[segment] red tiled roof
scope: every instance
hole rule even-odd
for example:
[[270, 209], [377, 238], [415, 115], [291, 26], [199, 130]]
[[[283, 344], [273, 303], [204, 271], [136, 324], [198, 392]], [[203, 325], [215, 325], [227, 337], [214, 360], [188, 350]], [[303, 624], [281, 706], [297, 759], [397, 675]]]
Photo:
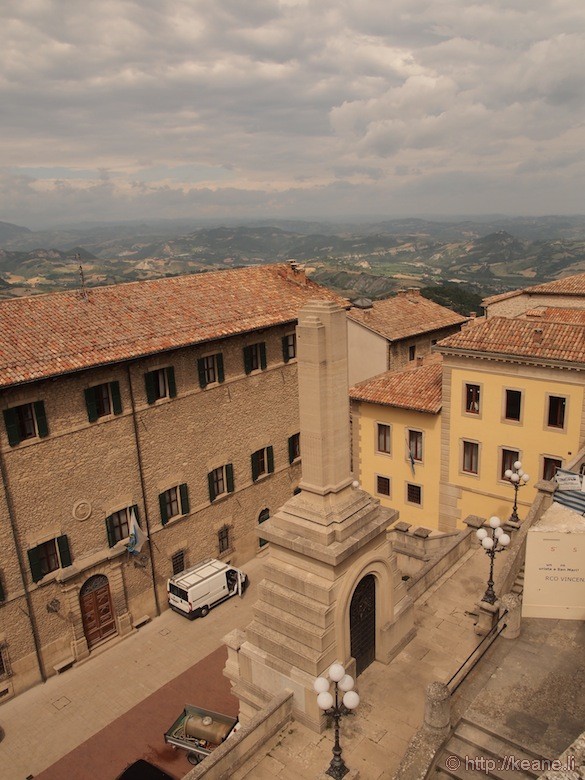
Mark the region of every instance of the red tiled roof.
[[523, 313], [520, 317], [530, 318], [532, 322], [545, 321], [553, 321], [571, 324], [585, 325], [585, 309], [574, 308], [546, 307], [537, 307]]
[[525, 294], [530, 295], [550, 295], [585, 296], [585, 274], [577, 274], [556, 280], [493, 296], [486, 298], [482, 301], [482, 305], [486, 306], [505, 299]]
[[387, 372], [356, 384], [350, 390], [350, 396], [352, 400], [391, 406], [436, 414], [441, 410], [442, 396], [442, 361], [433, 361], [426, 365], [420, 366], [400, 372]]
[[469, 327], [439, 342], [436, 348], [442, 352], [459, 353], [473, 352], [496, 356], [510, 356], [534, 359], [540, 361], [585, 364], [585, 326], [549, 321], [538, 321], [516, 318], [495, 317], [473, 327]]
[[298, 310], [312, 298], [328, 299], [347, 306], [345, 299], [305, 278], [302, 271], [293, 279], [292, 272], [286, 265], [268, 265], [91, 288], [85, 300], [78, 290], [0, 301], [0, 387], [76, 371], [102, 364], [118, 362], [297, 320]]
[[417, 334], [426, 333], [446, 327], [465, 323], [469, 318], [465, 317], [422, 296], [418, 292], [398, 295], [384, 300], [374, 302], [371, 309], [351, 308], [348, 313], [348, 317], [382, 336], [391, 342], [410, 337]]

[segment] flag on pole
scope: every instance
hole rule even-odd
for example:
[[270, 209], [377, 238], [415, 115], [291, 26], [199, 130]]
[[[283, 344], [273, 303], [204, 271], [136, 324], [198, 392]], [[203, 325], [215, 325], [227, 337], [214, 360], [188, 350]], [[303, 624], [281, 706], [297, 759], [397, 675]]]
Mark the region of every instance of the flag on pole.
[[128, 552], [132, 554], [138, 554], [149, 537], [141, 529], [137, 521], [134, 509], [132, 508], [130, 516], [129, 531], [129, 538], [127, 546]]

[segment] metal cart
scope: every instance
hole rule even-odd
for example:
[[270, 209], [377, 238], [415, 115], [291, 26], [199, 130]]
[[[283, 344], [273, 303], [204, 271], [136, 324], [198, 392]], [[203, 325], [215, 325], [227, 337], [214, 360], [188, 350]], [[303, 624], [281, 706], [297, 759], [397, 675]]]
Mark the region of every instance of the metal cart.
[[179, 748], [187, 751], [187, 759], [192, 764], [197, 764], [201, 761], [230, 736], [238, 730], [239, 726], [238, 719], [191, 705], [186, 705], [182, 713], [164, 735], [165, 742], [175, 748]]

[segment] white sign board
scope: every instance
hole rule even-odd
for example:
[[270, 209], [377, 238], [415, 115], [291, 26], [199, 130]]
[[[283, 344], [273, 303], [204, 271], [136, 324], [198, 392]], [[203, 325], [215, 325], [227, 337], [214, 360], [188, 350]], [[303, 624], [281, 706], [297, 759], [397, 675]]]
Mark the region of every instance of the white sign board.
[[555, 478], [560, 490], [575, 490], [580, 491], [582, 488], [581, 477], [579, 474], [566, 472], [557, 472]]

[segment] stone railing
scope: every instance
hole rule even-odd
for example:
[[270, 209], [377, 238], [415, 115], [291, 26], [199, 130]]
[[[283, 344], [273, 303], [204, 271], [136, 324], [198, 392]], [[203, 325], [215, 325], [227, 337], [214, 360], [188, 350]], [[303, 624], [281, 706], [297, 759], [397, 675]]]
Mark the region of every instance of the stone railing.
[[218, 747], [197, 766], [185, 776], [184, 780], [228, 780], [234, 772], [256, 753], [263, 750], [265, 743], [291, 720], [293, 695], [291, 691], [286, 690], [273, 698], [267, 707], [259, 712], [251, 721]]
[[463, 530], [455, 536], [429, 561], [406, 582], [408, 595], [415, 601], [470, 549], [475, 533], [476, 526]]

